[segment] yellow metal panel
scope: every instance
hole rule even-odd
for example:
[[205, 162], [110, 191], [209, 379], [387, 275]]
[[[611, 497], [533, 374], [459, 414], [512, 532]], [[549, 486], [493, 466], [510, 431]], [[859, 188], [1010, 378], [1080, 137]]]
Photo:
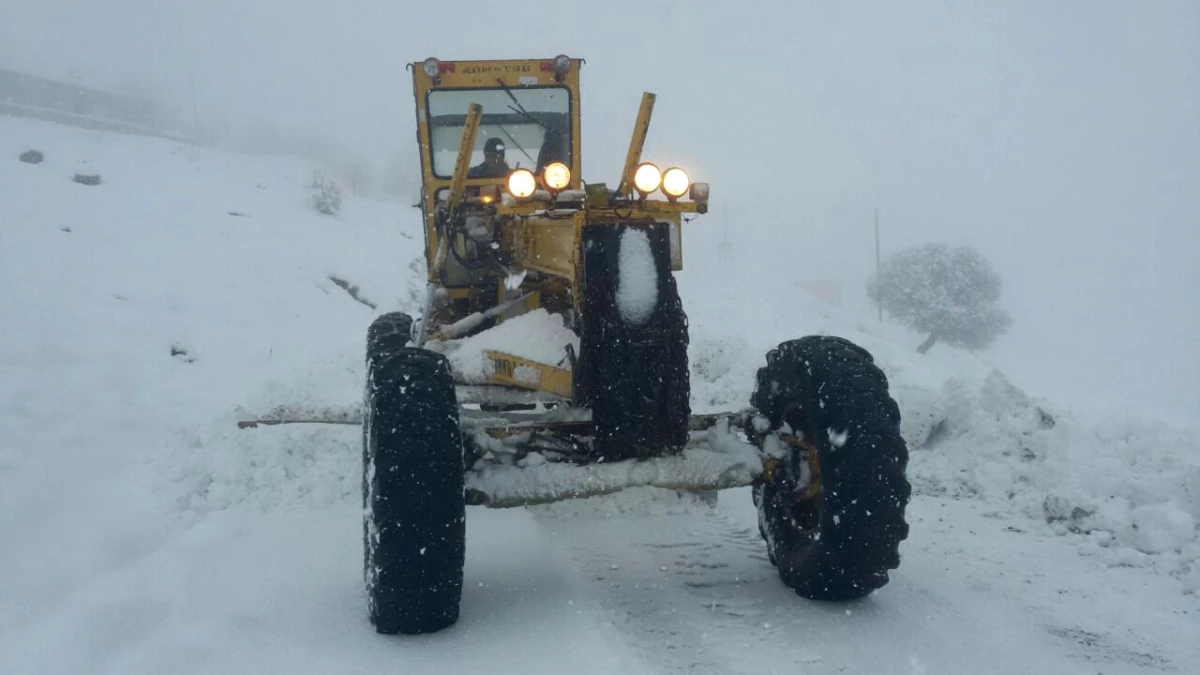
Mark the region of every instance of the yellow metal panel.
[[[639, 219], [666, 214], [683, 214], [702, 213], [701, 204], [694, 202], [670, 202], [663, 200], [638, 200], [616, 207], [594, 208], [586, 209], [590, 217], [597, 218], [610, 218], [623, 221], [635, 221]], [[497, 204], [495, 208], [498, 215], [531, 215], [541, 213], [551, 209], [551, 203], [532, 201], [516, 204]], [[473, 181], [467, 181], [467, 186], [471, 185]]]
[[617, 190], [617, 194], [628, 195], [633, 193], [632, 182], [635, 170], [641, 160], [641, 156], [656, 98], [655, 94], [644, 91], [625, 163]]
[[694, 202], [673, 202], [652, 200], [648, 200], [640, 205], [647, 213], [654, 214], [672, 214], [695, 213], [703, 213], [707, 211], [707, 204], [702, 204]]
[[577, 255], [579, 246], [580, 228], [577, 218], [548, 218], [535, 216], [521, 219], [518, 223], [519, 231], [515, 239], [514, 261], [521, 267], [540, 271], [573, 281]]
[[449, 213], [454, 214], [458, 207], [464, 193], [466, 180], [469, 167], [471, 154], [474, 147], [482, 115], [482, 106], [473, 102], [469, 106], [458, 153], [447, 206]]
[[[431, 88], [463, 88], [496, 86], [498, 78], [510, 87], [533, 86], [544, 86], [561, 84], [556, 78], [553, 59], [523, 59], [517, 60], [441, 61], [439, 74], [435, 83], [433, 78], [424, 75], [422, 62], [415, 62], [412, 68], [429, 82]], [[564, 80], [572, 74], [578, 75], [579, 59], [572, 59], [572, 66]]]
[[486, 350], [483, 355], [492, 363], [492, 373], [488, 379], [489, 383], [549, 392], [565, 398], [571, 397], [572, 383], [572, 371], [539, 363], [498, 351]]

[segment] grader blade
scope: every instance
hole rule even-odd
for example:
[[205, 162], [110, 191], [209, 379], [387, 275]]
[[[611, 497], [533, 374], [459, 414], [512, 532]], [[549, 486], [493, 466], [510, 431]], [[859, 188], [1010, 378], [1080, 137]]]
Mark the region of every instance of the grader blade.
[[[362, 421], [362, 405], [356, 402], [347, 404], [320, 406], [292, 405], [280, 405], [262, 415], [242, 420], [237, 423], [238, 428], [243, 429], [290, 424], [315, 424], [360, 425]], [[567, 399], [541, 391], [482, 385], [461, 385], [455, 388], [459, 405], [490, 408], [546, 406], [564, 403]]]
[[337, 406], [278, 406], [261, 417], [237, 422], [238, 429], [244, 429], [287, 424], [315, 424], [358, 425], [362, 424], [362, 409], [360, 403]]
[[572, 396], [572, 371], [540, 363], [502, 352], [491, 350], [484, 350], [484, 356], [491, 364], [491, 373], [488, 378], [489, 382], [506, 386], [545, 391], [564, 398]]
[[652, 487], [683, 492], [703, 492], [751, 485], [764, 474], [764, 459], [759, 449], [737, 435], [727, 419], [712, 419], [707, 431], [695, 433], [686, 448], [677, 455], [581, 465], [565, 462], [546, 461], [545, 456], [552, 453], [539, 453], [535, 462], [529, 454], [516, 463], [503, 460], [477, 461], [466, 477], [467, 504], [498, 508], [534, 505], [610, 494], [634, 487]]

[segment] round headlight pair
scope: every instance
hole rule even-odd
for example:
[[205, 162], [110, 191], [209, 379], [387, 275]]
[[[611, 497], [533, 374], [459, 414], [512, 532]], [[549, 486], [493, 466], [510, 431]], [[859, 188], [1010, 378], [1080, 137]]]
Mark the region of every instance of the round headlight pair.
[[665, 173], [660, 171], [656, 165], [648, 162], [639, 165], [634, 175], [634, 186], [644, 197], [660, 188], [669, 198], [676, 199], [686, 194], [691, 184], [689, 176], [683, 169], [676, 167], [668, 169]]
[[687, 194], [691, 184], [690, 178], [686, 172], [682, 168], [674, 167], [669, 169], [663, 174], [662, 187], [663, 192], [671, 198], [675, 199]]
[[543, 169], [542, 176], [543, 184], [550, 190], [557, 193], [570, 185], [571, 175], [570, 169], [562, 162], [552, 162]]
[[508, 178], [508, 191], [514, 197], [520, 199], [524, 199], [532, 196], [536, 189], [536, 178], [531, 170], [520, 168], [513, 171]]
[[[508, 189], [510, 194], [517, 199], [524, 199], [533, 195], [537, 187], [537, 179], [530, 169], [518, 168], [511, 173], [508, 180]], [[563, 162], [554, 162], [543, 168], [542, 177], [543, 186], [556, 193], [564, 189], [570, 184], [571, 176], [569, 168]]]

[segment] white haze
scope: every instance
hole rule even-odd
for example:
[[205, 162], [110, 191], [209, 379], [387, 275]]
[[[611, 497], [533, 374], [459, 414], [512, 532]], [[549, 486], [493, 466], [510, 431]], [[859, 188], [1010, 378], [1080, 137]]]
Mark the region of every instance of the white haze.
[[181, 124], [237, 144], [264, 127], [321, 141], [347, 157], [361, 157], [379, 172], [393, 156], [414, 154], [410, 80], [404, 64], [432, 55], [447, 59], [543, 57], [563, 53], [584, 57], [585, 176], [591, 181], [615, 180], [641, 91], [660, 94], [645, 158], [684, 166], [713, 185], [714, 213], [691, 224], [715, 245], [727, 223], [736, 265], [775, 265], [782, 280], [840, 279], [849, 305], [865, 305], [864, 282], [874, 262], [872, 210], [881, 209], [884, 253], [931, 241], [974, 245], [995, 263], [1005, 280], [1005, 303], [1017, 321], [990, 356], [1030, 391], [1088, 407], [1109, 406], [1157, 416], [1200, 416], [1200, 95], [1200, 2], [898, 2], [814, 3], [734, 2], [420, 2], [280, 0], [139, 1], [0, 0], [0, 67], [154, 97], [173, 110]]

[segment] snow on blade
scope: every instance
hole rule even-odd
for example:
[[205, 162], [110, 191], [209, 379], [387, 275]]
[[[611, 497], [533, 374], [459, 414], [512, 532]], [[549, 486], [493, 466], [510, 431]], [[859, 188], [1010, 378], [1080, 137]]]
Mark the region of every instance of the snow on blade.
[[613, 493], [630, 487], [656, 487], [668, 489], [721, 489], [748, 485], [762, 473], [762, 462], [758, 451], [729, 432], [726, 420], [706, 432], [701, 445], [687, 448], [677, 456], [580, 466], [559, 463], [527, 462], [524, 468], [505, 466], [489, 466], [469, 472], [466, 490], [484, 495], [483, 504], [497, 508], [534, 504]]
[[[429, 342], [427, 348], [446, 354], [458, 381], [475, 384], [486, 383], [492, 368], [491, 362], [484, 357], [484, 352], [490, 350], [502, 352], [548, 365], [555, 365], [565, 362], [567, 354], [566, 347], [570, 344], [578, 354], [579, 337], [564, 325], [563, 317], [540, 308], [517, 317], [508, 319], [498, 326], [474, 336], [445, 342]], [[525, 377], [536, 379], [536, 373]]]
[[620, 273], [616, 297], [617, 306], [623, 318], [638, 326], [648, 320], [657, 304], [658, 294], [658, 284], [657, 271], [653, 254], [647, 234], [641, 230], [629, 228], [622, 234], [618, 261]]
[[239, 421], [238, 426], [242, 428], [252, 428], [258, 425], [268, 425], [306, 423], [357, 425], [362, 422], [362, 404], [356, 403], [340, 405], [279, 405], [260, 417]]

